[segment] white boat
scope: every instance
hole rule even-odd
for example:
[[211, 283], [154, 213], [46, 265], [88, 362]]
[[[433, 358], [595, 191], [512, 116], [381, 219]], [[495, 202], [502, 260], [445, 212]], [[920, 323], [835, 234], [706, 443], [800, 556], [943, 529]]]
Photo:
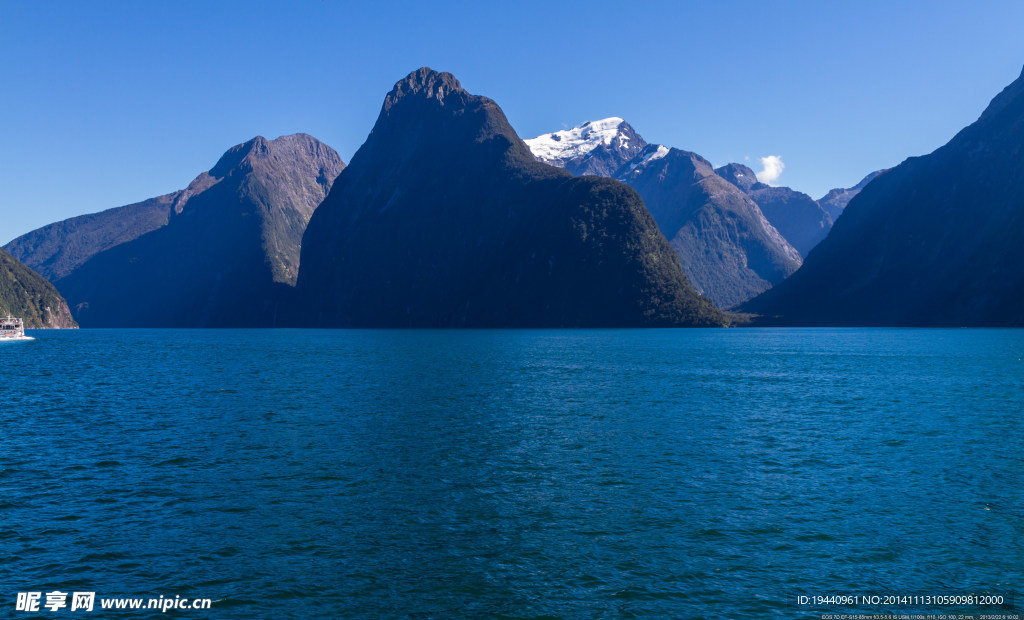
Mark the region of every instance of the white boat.
[[23, 321], [21, 318], [15, 318], [9, 315], [5, 318], [0, 318], [0, 339], [20, 339], [25, 337]]

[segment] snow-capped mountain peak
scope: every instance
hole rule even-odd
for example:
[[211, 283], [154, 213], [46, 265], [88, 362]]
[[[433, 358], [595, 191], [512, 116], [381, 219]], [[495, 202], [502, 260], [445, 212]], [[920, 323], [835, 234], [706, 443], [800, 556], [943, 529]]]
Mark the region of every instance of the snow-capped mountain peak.
[[[625, 121], [617, 116], [595, 121], [589, 121], [571, 129], [545, 134], [525, 141], [535, 156], [544, 161], [563, 161], [584, 155], [601, 145], [610, 146], [620, 134], [619, 128]], [[628, 143], [628, 136], [624, 139]]]
[[536, 158], [549, 164], [565, 168], [576, 174], [597, 174], [607, 176], [623, 163], [631, 159], [646, 146], [646, 142], [621, 117], [612, 117], [599, 120], [586, 122], [574, 128], [545, 134], [525, 141]]

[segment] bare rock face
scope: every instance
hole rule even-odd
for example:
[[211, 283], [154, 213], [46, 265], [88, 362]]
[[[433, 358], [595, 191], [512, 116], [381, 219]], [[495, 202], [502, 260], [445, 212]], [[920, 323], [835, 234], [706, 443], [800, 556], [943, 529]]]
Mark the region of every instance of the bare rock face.
[[[278, 306], [297, 280], [302, 236], [314, 210], [326, 195], [344, 165], [335, 151], [306, 134], [298, 134], [271, 140], [259, 137], [229, 149], [209, 171], [201, 174], [184, 190], [151, 201], [166, 221], [155, 227], [136, 223], [150, 211], [134, 206], [90, 216], [88, 230], [72, 220], [54, 226], [85, 249], [63, 263], [68, 271], [54, 283], [65, 294], [78, 321], [86, 327], [109, 327], [261, 326], [274, 324]], [[87, 231], [113, 231], [102, 244], [92, 243]], [[28, 246], [32, 238], [50, 240], [54, 235], [37, 231], [26, 236], [21, 244]]]
[[60, 329], [77, 329], [78, 325], [74, 320], [71, 312], [66, 302], [62, 302], [54, 309], [49, 306], [45, 307], [45, 311], [46, 317], [45, 326]]
[[0, 312], [4, 317], [8, 314], [23, 319], [26, 328], [35, 329], [49, 328], [69, 329], [78, 327], [72, 316], [67, 304], [55, 288], [40, 275], [27, 267], [4, 250], [0, 249]]
[[303, 241], [297, 305], [305, 324], [336, 327], [521, 327], [722, 325], [726, 317], [689, 285], [677, 259], [635, 191], [611, 178], [579, 177], [536, 160], [493, 100], [466, 92], [452, 75], [423, 68], [400, 80], [388, 94], [372, 132], [311, 219]]
[[1020, 233], [1024, 220], [1024, 89], [1024, 73], [993, 100], [981, 117], [932, 154], [907, 160], [873, 179], [851, 200], [828, 237], [810, 253], [803, 267], [788, 280], [744, 305], [745, 310], [762, 315], [765, 323], [814, 325], [1024, 326], [1024, 263], [1020, 259]]

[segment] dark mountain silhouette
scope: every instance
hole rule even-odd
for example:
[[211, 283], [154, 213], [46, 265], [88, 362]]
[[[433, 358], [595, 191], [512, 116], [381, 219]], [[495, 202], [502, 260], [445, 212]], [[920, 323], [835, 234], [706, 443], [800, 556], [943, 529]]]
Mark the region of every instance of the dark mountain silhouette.
[[930, 325], [945, 326], [1024, 325], [1024, 263], [1020, 259], [1020, 234], [1024, 221], [1024, 74], [999, 93], [976, 122], [959, 132], [950, 142], [929, 155], [911, 158], [874, 179], [851, 201], [827, 239], [811, 252], [802, 268], [788, 280], [743, 306], [750, 311], [765, 315], [764, 322], [817, 325]]
[[77, 326], [65, 301], [54, 287], [39, 274], [33, 271], [5, 251], [0, 248], [0, 315], [5, 316], [9, 314], [23, 319], [25, 328], [73, 328]]
[[698, 295], [688, 283], [679, 262], [635, 191], [614, 180], [579, 176], [537, 161], [492, 100], [466, 92], [452, 75], [422, 68], [398, 82], [386, 98], [373, 130], [311, 220], [303, 241], [298, 307], [310, 324], [328, 326], [645, 326], [720, 325], [725, 319], [709, 300]]
[[[174, 194], [167, 224], [94, 254], [54, 284], [67, 298], [78, 321], [85, 327], [138, 327], [254, 326], [273, 324], [281, 296], [286, 294], [297, 278], [301, 239], [309, 218], [344, 166], [336, 152], [309, 136], [298, 134], [269, 141], [260, 137], [230, 149], [210, 171], [202, 174], [184, 191]], [[104, 212], [98, 222], [116, 221], [115, 214]], [[128, 208], [126, 215], [137, 216], [144, 210]], [[123, 229], [137, 231], [142, 227], [133, 224]]]

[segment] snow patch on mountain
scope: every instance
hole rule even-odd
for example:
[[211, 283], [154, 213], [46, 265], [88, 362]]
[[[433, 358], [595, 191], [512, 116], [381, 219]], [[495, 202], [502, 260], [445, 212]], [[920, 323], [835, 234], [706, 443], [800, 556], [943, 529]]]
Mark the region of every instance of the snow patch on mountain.
[[635, 174], [639, 174], [640, 172], [639, 168], [653, 161], [661, 159], [668, 155], [670, 149], [662, 145], [657, 145], [655, 149], [651, 150], [649, 146], [648, 149], [650, 151], [630, 164], [629, 172], [633, 172]]
[[617, 116], [600, 120], [587, 122], [571, 129], [546, 134], [524, 141], [537, 158], [546, 162], [566, 161], [586, 154], [602, 145], [611, 146], [618, 135], [620, 148], [628, 145], [629, 137], [621, 134], [619, 128], [625, 121]]

